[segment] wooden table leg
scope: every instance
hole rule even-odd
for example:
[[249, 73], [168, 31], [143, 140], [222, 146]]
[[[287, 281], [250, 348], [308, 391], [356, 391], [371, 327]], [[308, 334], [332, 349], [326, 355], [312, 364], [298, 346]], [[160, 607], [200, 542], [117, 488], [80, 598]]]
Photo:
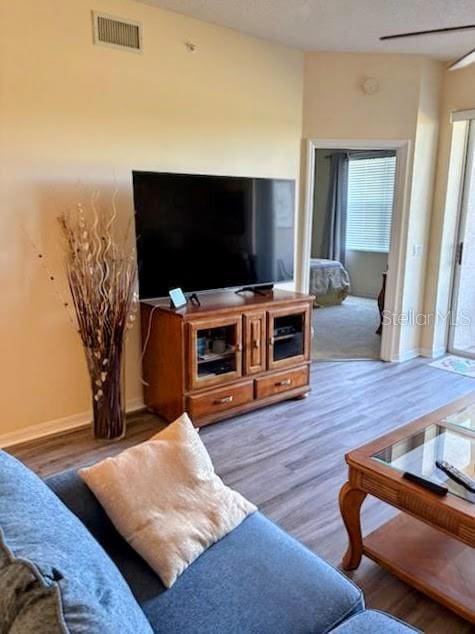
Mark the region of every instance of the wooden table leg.
[[346, 482], [340, 490], [339, 499], [340, 509], [343, 520], [348, 533], [349, 541], [348, 548], [342, 560], [342, 566], [344, 570], [354, 570], [359, 566], [363, 552], [362, 536], [360, 518], [360, 509], [367, 493], [353, 487], [350, 482]]

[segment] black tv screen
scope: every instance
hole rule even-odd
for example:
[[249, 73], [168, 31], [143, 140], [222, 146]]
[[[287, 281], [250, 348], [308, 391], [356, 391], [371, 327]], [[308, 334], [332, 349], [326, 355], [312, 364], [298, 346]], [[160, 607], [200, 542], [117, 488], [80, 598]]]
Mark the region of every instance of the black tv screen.
[[141, 299], [164, 297], [173, 287], [180, 287], [187, 292], [235, 287], [264, 285], [293, 279], [294, 257], [294, 212], [295, 182], [290, 180], [143, 172], [133, 171], [133, 179], [140, 295]]

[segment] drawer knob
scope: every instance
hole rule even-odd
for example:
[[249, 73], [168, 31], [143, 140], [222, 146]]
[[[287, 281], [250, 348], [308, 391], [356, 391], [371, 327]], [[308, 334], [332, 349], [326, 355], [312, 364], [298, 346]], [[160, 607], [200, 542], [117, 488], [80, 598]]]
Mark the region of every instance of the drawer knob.
[[285, 379], [275, 383], [275, 384], [277, 387], [282, 386], [288, 386], [292, 384], [292, 383], [291, 379]]
[[257, 340], [254, 340], [253, 345], [254, 349], [258, 349], [260, 348], [260, 344], [259, 340], [255, 339]]
[[222, 404], [231, 403], [233, 400], [233, 396], [231, 395], [218, 399], [217, 398], [214, 402], [214, 404], [218, 405]]

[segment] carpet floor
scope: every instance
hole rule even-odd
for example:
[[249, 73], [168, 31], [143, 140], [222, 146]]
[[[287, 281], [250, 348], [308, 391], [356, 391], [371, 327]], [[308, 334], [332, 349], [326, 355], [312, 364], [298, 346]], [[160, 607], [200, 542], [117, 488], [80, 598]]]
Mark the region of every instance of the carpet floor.
[[376, 300], [361, 297], [349, 296], [341, 305], [318, 308], [313, 310], [313, 318], [314, 336], [312, 344], [312, 358], [318, 360], [353, 359], [380, 359], [381, 336], [374, 334], [379, 324], [379, 313]]

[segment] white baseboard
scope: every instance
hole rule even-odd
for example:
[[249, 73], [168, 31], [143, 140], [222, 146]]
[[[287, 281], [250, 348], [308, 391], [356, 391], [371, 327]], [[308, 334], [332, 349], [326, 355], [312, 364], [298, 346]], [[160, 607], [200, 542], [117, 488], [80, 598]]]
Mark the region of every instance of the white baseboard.
[[[77, 429], [86, 427], [91, 424], [91, 412], [87, 411], [33, 425], [11, 432], [0, 434], [0, 448], [6, 448], [18, 444]], [[144, 404], [142, 398], [128, 400], [126, 407], [126, 412], [132, 412], [144, 408]]]
[[377, 300], [378, 296], [378, 293], [375, 294], [370, 292], [361, 292], [355, 293], [357, 292], [351, 292], [349, 296], [351, 297], [362, 298]]
[[421, 356], [421, 352], [419, 348], [413, 348], [415, 349], [410, 349], [397, 354], [392, 360], [394, 362], [404, 362], [419, 357], [417, 356]]
[[421, 348], [420, 351], [420, 355], [424, 357], [435, 359], [440, 357], [446, 354], [447, 350], [445, 346], [439, 346], [441, 347], [429, 348]]

